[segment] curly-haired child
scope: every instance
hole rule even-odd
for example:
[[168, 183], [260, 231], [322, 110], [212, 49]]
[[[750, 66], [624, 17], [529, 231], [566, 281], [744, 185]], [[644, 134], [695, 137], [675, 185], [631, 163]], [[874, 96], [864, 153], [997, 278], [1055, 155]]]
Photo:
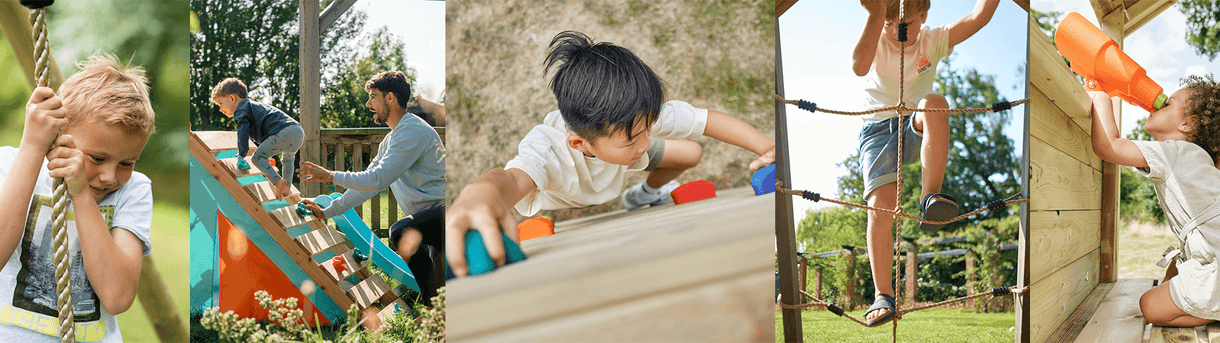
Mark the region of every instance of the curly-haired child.
[[1165, 259], [1170, 261], [1164, 282], [1143, 294], [1140, 300], [1141, 312], [1150, 323], [1162, 326], [1197, 326], [1220, 320], [1220, 264], [1216, 260], [1216, 253], [1220, 245], [1220, 170], [1216, 166], [1220, 148], [1220, 85], [1210, 75], [1204, 77], [1192, 76], [1182, 79], [1183, 88], [1173, 93], [1164, 107], [1151, 113], [1143, 127], [1156, 141], [1132, 141], [1120, 137], [1113, 113], [1111, 98], [1103, 93], [1093, 93], [1092, 145], [1097, 155], [1105, 161], [1133, 167], [1140, 173], [1153, 181], [1160, 203], [1179, 244], [1176, 250], [1167, 254]]

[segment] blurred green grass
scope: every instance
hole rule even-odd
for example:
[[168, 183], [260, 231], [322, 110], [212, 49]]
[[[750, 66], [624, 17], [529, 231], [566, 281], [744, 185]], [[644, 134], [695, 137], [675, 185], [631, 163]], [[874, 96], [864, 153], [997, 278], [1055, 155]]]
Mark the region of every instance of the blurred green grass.
[[[154, 202], [153, 222], [151, 231], [152, 247], [151, 255], [172, 297], [179, 316], [184, 323], [188, 320], [189, 296], [187, 285], [189, 281], [189, 228], [187, 224], [189, 215], [187, 206], [166, 201]], [[117, 317], [124, 341], [129, 342], [153, 342], [158, 341], [155, 330], [137, 297], [136, 303], [127, 311]], [[161, 317], [166, 314], [156, 314]]]
[[[947, 309], [935, 308], [907, 314], [898, 322], [897, 340], [901, 342], [1012, 342], [1014, 337], [1015, 316], [1014, 312], [982, 313], [964, 309]], [[828, 311], [809, 310], [801, 312], [801, 318], [804, 340], [810, 342], [877, 342], [890, 341], [892, 337], [892, 324], [888, 323], [874, 328], [864, 327], [845, 318], [841, 318]], [[782, 313], [776, 311], [776, 341], [784, 341]], [[856, 318], [863, 318], [865, 309], [847, 312]]]

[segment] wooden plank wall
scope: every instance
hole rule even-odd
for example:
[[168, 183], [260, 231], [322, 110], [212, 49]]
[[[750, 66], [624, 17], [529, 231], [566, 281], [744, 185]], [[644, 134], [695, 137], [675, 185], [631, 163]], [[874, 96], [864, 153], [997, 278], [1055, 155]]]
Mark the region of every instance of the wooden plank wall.
[[1030, 96], [1031, 100], [1030, 149], [1030, 192], [1033, 200], [1030, 204], [1030, 251], [1031, 309], [1029, 335], [1031, 342], [1043, 342], [1069, 316], [1097, 285], [1101, 251], [1100, 222], [1101, 214], [1102, 162], [1092, 151], [1090, 140], [1091, 118], [1083, 106], [1089, 100], [1083, 89], [1045, 34], [1031, 20], [1030, 29]]

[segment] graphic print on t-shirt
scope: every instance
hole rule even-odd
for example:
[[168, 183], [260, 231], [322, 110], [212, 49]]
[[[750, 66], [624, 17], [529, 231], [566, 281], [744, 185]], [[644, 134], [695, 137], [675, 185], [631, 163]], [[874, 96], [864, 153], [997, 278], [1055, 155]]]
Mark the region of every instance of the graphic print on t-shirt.
[[[0, 322], [52, 335], [57, 335], [58, 317], [52, 224], [51, 220], [53, 199], [49, 196], [34, 194], [26, 220], [26, 224], [19, 250], [21, 263], [13, 293], [12, 308], [0, 308]], [[101, 320], [100, 302], [87, 279], [83, 263], [83, 257], [76, 234], [74, 213], [69, 205], [66, 221], [68, 235], [74, 317], [78, 337], [104, 335], [105, 326]], [[98, 206], [109, 228], [114, 214], [114, 205]]]

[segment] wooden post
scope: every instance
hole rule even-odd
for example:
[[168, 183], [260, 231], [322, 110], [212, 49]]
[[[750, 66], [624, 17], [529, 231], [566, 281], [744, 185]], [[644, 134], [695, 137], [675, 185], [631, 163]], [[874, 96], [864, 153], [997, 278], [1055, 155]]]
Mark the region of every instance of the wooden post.
[[[976, 294], [976, 285], [977, 277], [976, 273], [977, 255], [972, 251], [968, 251], [966, 255], [966, 275], [967, 279], [966, 284], [966, 292], [967, 296]], [[965, 306], [972, 308], [974, 307], [974, 300], [968, 300]]]
[[165, 283], [156, 267], [152, 256], [144, 256], [137, 289], [137, 297], [149, 320], [154, 328], [161, 342], [185, 342], [190, 340], [190, 334], [185, 323], [179, 315]]
[[908, 302], [914, 303], [918, 301], [917, 293], [918, 289], [917, 285], [918, 277], [918, 267], [917, 246], [912, 243], [904, 242], [903, 244], [907, 249], [905, 265], [906, 264], [905, 276], [906, 278], [906, 294], [908, 294]]
[[800, 285], [800, 290], [807, 293], [807, 274], [808, 264], [806, 258], [799, 258], [797, 266], [799, 275]]
[[856, 302], [856, 289], [857, 267], [856, 254], [851, 250], [847, 250], [846, 257], [846, 264], [847, 266], [845, 274], [846, 278], [845, 291], [846, 299], [844, 309], [851, 310]]
[[[300, 41], [299, 56], [300, 80], [300, 103], [299, 121], [305, 133], [304, 142], [300, 152], [302, 161], [308, 161], [316, 163], [322, 163], [320, 136], [320, 43], [319, 2], [315, 0], [299, 0], [300, 14], [299, 37]], [[310, 182], [302, 185], [301, 194], [302, 198], [311, 198], [321, 194], [321, 183]]]
[[[1117, 281], [1117, 228], [1118, 222], [1121, 167], [1113, 163], [1102, 161], [1102, 178], [1100, 240], [1100, 257], [1098, 282], [1111, 283]], [[1125, 34], [1126, 14], [1123, 9], [1116, 9], [1105, 15], [1099, 15], [1100, 28], [1117, 43], [1120, 50], [1124, 43]], [[1121, 123], [1122, 112], [1121, 107], [1122, 101], [1116, 97], [1112, 98], [1115, 121]]]
[[[796, 270], [795, 261], [796, 257], [795, 228], [791, 196], [775, 192], [776, 205], [775, 210], [775, 223], [777, 252], [780, 278], [780, 291], [784, 303], [792, 304], [799, 303], [800, 295], [796, 290], [797, 284], [795, 278]], [[791, 187], [791, 180], [785, 103], [775, 100], [776, 124], [775, 128], [776, 150], [776, 181], [785, 181], [785, 185]], [[784, 342], [803, 342], [803, 334], [800, 310], [795, 309], [783, 309], [782, 314]], [[775, 91], [777, 95], [784, 96], [779, 21], [775, 20]]]
[[824, 299], [822, 294], [823, 274], [823, 269], [820, 267], [816, 267], [815, 272], [814, 295], [820, 299]]

